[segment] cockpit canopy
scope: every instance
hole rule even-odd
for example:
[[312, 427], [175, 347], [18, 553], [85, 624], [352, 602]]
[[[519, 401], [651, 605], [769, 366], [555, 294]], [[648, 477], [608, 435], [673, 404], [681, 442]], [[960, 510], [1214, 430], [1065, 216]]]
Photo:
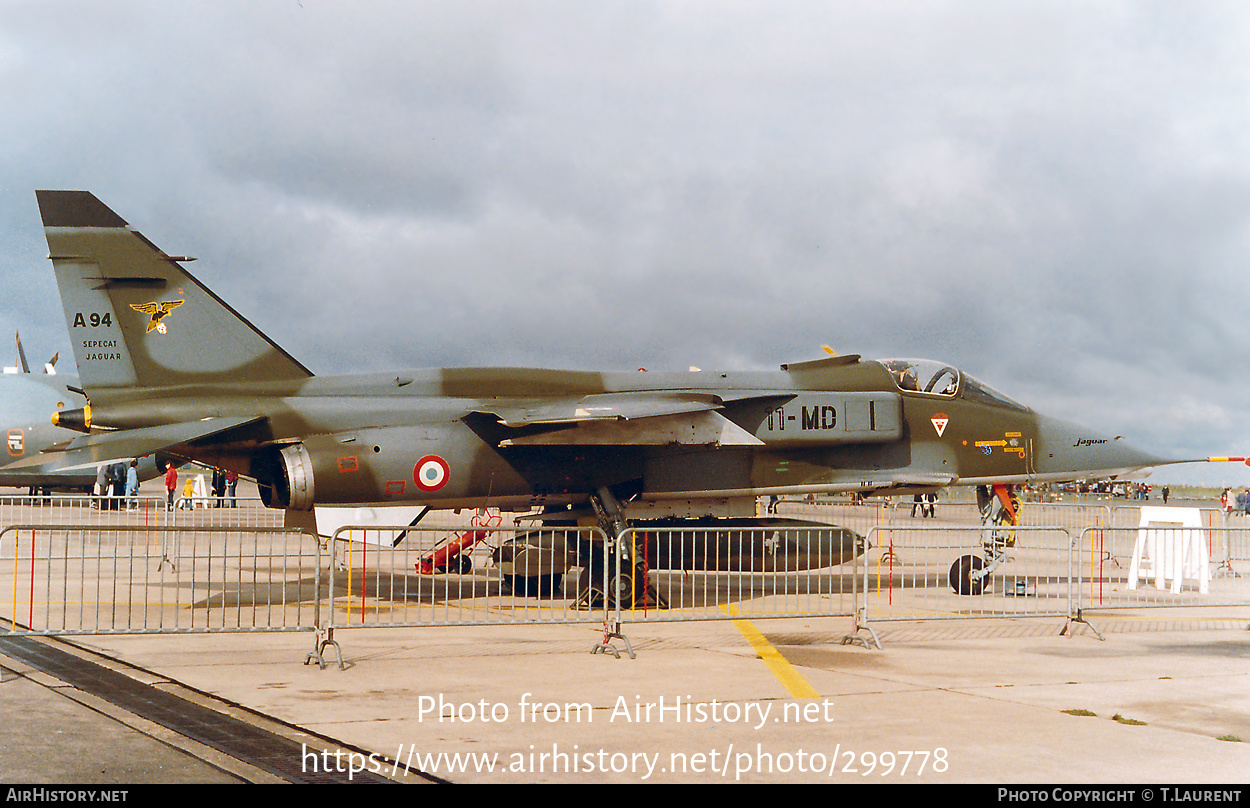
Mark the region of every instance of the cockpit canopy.
[[884, 359], [879, 361], [890, 372], [901, 391], [920, 393], [951, 398], [958, 397], [982, 403], [1024, 411], [1028, 408], [952, 366], [938, 361], [922, 359]]

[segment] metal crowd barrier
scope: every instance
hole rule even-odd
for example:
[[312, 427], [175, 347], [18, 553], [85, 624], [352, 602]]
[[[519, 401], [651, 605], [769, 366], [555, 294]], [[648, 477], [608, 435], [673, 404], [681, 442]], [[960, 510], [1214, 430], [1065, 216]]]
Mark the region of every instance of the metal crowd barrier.
[[1112, 524], [1112, 510], [1109, 505], [1100, 503], [1026, 502], [1021, 510], [1023, 525], [1039, 527], [1060, 527], [1068, 530], [1075, 535], [1088, 526], [1102, 526]]
[[241, 527], [283, 527], [285, 511], [265, 506], [258, 497], [239, 497], [233, 498], [228, 497], [200, 497], [176, 498], [171, 523], [179, 525], [211, 524], [221, 526], [225, 525]]
[[[1079, 620], [1083, 610], [1196, 605], [1250, 606], [1250, 529], [1208, 525], [1223, 518], [1217, 510], [1202, 515], [1202, 527], [1112, 527], [1122, 517], [1104, 505], [1030, 503], [1024, 510], [1026, 525], [1010, 528], [939, 525], [912, 518], [906, 500], [898, 510], [873, 503], [838, 505], [835, 524], [741, 529], [717, 526], [626, 530], [612, 543], [600, 528], [504, 526], [498, 515], [457, 526], [343, 526], [328, 539], [278, 526], [283, 514], [240, 497], [238, 508], [216, 508], [217, 497], [181, 500], [187, 507], [168, 510], [164, 498], [140, 497], [132, 509], [111, 509], [107, 497], [0, 497], [0, 567], [0, 623], [21, 634], [171, 633], [246, 631], [316, 631], [318, 662], [339, 628], [408, 626], [603, 623], [606, 638], [630, 623], [766, 618], [851, 616], [866, 628], [881, 621], [1060, 616]], [[782, 501], [776, 515], [829, 521], [828, 505]], [[993, 567], [983, 582], [977, 572], [988, 563]]]
[[54, 494], [45, 496], [0, 496], [0, 525], [69, 522], [108, 525], [130, 525], [138, 527], [174, 525], [236, 525], [242, 527], [279, 527], [283, 525], [284, 511], [265, 507], [258, 497], [199, 497], [175, 497], [175, 507], [170, 511], [166, 496], [143, 495], [134, 497], [73, 494]]
[[[865, 534], [874, 526], [925, 525], [930, 523], [920, 515], [919, 504], [908, 497], [896, 497], [889, 500], [868, 500], [861, 504], [843, 500], [819, 501], [815, 503], [792, 499], [781, 499], [776, 506], [776, 515], [831, 521]], [[1075, 533], [1087, 526], [1113, 524], [1112, 507], [1106, 503], [1025, 502], [1021, 510], [1025, 525], [1068, 528]], [[963, 498], [946, 497], [936, 502], [934, 507], [946, 523], [953, 521], [963, 525], [977, 525], [980, 521], [979, 512], [974, 501]], [[761, 507], [759, 515], [766, 516], [765, 508]]]
[[704, 527], [625, 530], [617, 543], [615, 566], [619, 571], [633, 568], [646, 573], [647, 589], [635, 585], [634, 592], [620, 591], [634, 580], [628, 575], [612, 578], [615, 622], [624, 623], [814, 616], [851, 616], [855, 613], [857, 581], [852, 560], [863, 550], [863, 537], [845, 527], [830, 525], [821, 527], [726, 528]]
[[835, 500], [827, 503], [810, 503], [799, 501], [783, 500], [777, 504], [775, 513], [761, 515], [782, 518], [792, 518], [831, 523], [854, 530], [864, 536], [873, 526], [893, 524], [900, 522], [911, 523], [911, 519], [906, 515], [910, 513], [910, 502], [903, 508], [898, 508], [885, 501], [869, 501], [859, 504]]
[[321, 545], [317, 538], [297, 529], [153, 526], [142, 530], [130, 525], [24, 524], [0, 529], [0, 616], [11, 633], [41, 635], [169, 633], [202, 633], [226, 631], [316, 631], [319, 624]]
[[[1074, 579], [1073, 538], [1067, 529], [1061, 527], [1027, 526], [993, 530], [979, 526], [874, 527], [868, 538], [871, 549], [861, 557], [862, 597], [858, 622], [865, 624], [890, 620], [947, 620], [980, 617], [1010, 617], [1071, 616], [1076, 613], [1071, 583]], [[982, 579], [972, 573], [986, 568], [985, 542], [994, 534], [1010, 535], [1013, 545], [1004, 547], [1000, 564], [990, 563], [991, 573]]]
[[[1202, 508], [1188, 508], [1187, 506], [1163, 505], [1161, 500], [1142, 500], [1132, 504], [1118, 504], [1111, 507], [1112, 516], [1108, 525], [1115, 527], [1129, 527], [1136, 528], [1140, 521], [1141, 512], [1143, 508], [1157, 508], [1164, 507], [1173, 508], [1180, 507], [1192, 510], [1196, 510], [1200, 513], [1203, 524], [1209, 527], [1229, 527], [1229, 515], [1219, 508], [1210, 507]], [[1231, 516], [1236, 517], [1235, 513]]]
[[602, 599], [582, 598], [590, 556], [605, 554], [606, 536], [599, 528], [490, 525], [409, 527], [401, 526], [345, 526], [336, 530], [330, 540], [332, 562], [327, 586], [331, 607], [324, 615], [327, 629], [363, 627], [603, 622], [605, 613]]
[[330, 540], [332, 562], [327, 589], [331, 607], [325, 612], [327, 645], [335, 644], [334, 629], [402, 626], [603, 623], [606, 642], [597, 647], [616, 653], [606, 644], [607, 636], [625, 639], [618, 631], [623, 623], [854, 614], [856, 580], [852, 569], [837, 569], [862, 549], [862, 537], [839, 526], [760, 529], [693, 529], [627, 530], [612, 544], [600, 528], [478, 525], [464, 527], [344, 526]]
[[164, 499], [145, 495], [133, 497], [55, 494], [47, 496], [0, 496], [0, 525], [25, 524], [88, 523], [108, 525], [150, 526], [169, 522]]
[[1079, 606], [1083, 611], [1154, 607], [1203, 606], [1250, 606], [1250, 527], [1149, 525], [1135, 527], [1087, 528], [1080, 534], [1079, 589]]

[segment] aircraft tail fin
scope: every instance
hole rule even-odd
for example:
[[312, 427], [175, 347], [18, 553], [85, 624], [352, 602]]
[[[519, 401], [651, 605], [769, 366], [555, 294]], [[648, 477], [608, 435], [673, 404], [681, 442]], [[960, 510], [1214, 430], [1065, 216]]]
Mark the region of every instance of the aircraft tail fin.
[[178, 262], [192, 259], [173, 257], [156, 247], [88, 191], [37, 191], [36, 193], [82, 385], [88, 391], [115, 388], [142, 388], [241, 381], [299, 380], [312, 376], [311, 372], [272, 341], [191, 275]]
[[17, 367], [20, 373], [29, 373], [30, 371], [26, 356], [20, 338], [20, 332], [15, 332], [15, 336], [17, 353]]

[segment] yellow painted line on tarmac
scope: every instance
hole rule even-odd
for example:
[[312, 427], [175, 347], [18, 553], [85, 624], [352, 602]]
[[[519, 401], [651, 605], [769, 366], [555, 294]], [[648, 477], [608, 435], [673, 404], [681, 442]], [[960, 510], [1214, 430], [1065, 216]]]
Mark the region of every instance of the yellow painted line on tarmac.
[[[774, 675], [792, 696], [799, 698], [819, 698], [820, 695], [806, 680], [767, 640], [749, 620], [742, 619], [732, 621]], [[742, 614], [736, 604], [722, 604], [720, 608], [731, 617]]]

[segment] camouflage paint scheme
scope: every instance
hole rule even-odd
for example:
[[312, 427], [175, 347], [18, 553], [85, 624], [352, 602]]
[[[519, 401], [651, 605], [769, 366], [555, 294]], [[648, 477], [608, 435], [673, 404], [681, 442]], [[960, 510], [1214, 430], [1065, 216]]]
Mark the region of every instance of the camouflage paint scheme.
[[91, 410], [64, 410], [61, 423], [76, 423], [83, 432], [63, 450], [20, 461], [42, 470], [159, 450], [254, 477], [270, 506], [305, 510], [320, 504], [422, 504], [437, 508], [490, 506], [507, 511], [586, 503], [596, 491], [609, 490], [631, 519], [753, 516], [757, 496], [835, 492], [914, 493], [952, 485], [1013, 484], [1112, 476], [1168, 462], [1086, 429], [1040, 415], [953, 368], [929, 361], [868, 361], [856, 356], [832, 356], [767, 372], [589, 372], [510, 368], [428, 369], [379, 374], [317, 377], [186, 272], [180, 260], [155, 247], [89, 192], [40, 190], [37, 195], [83, 388]]

